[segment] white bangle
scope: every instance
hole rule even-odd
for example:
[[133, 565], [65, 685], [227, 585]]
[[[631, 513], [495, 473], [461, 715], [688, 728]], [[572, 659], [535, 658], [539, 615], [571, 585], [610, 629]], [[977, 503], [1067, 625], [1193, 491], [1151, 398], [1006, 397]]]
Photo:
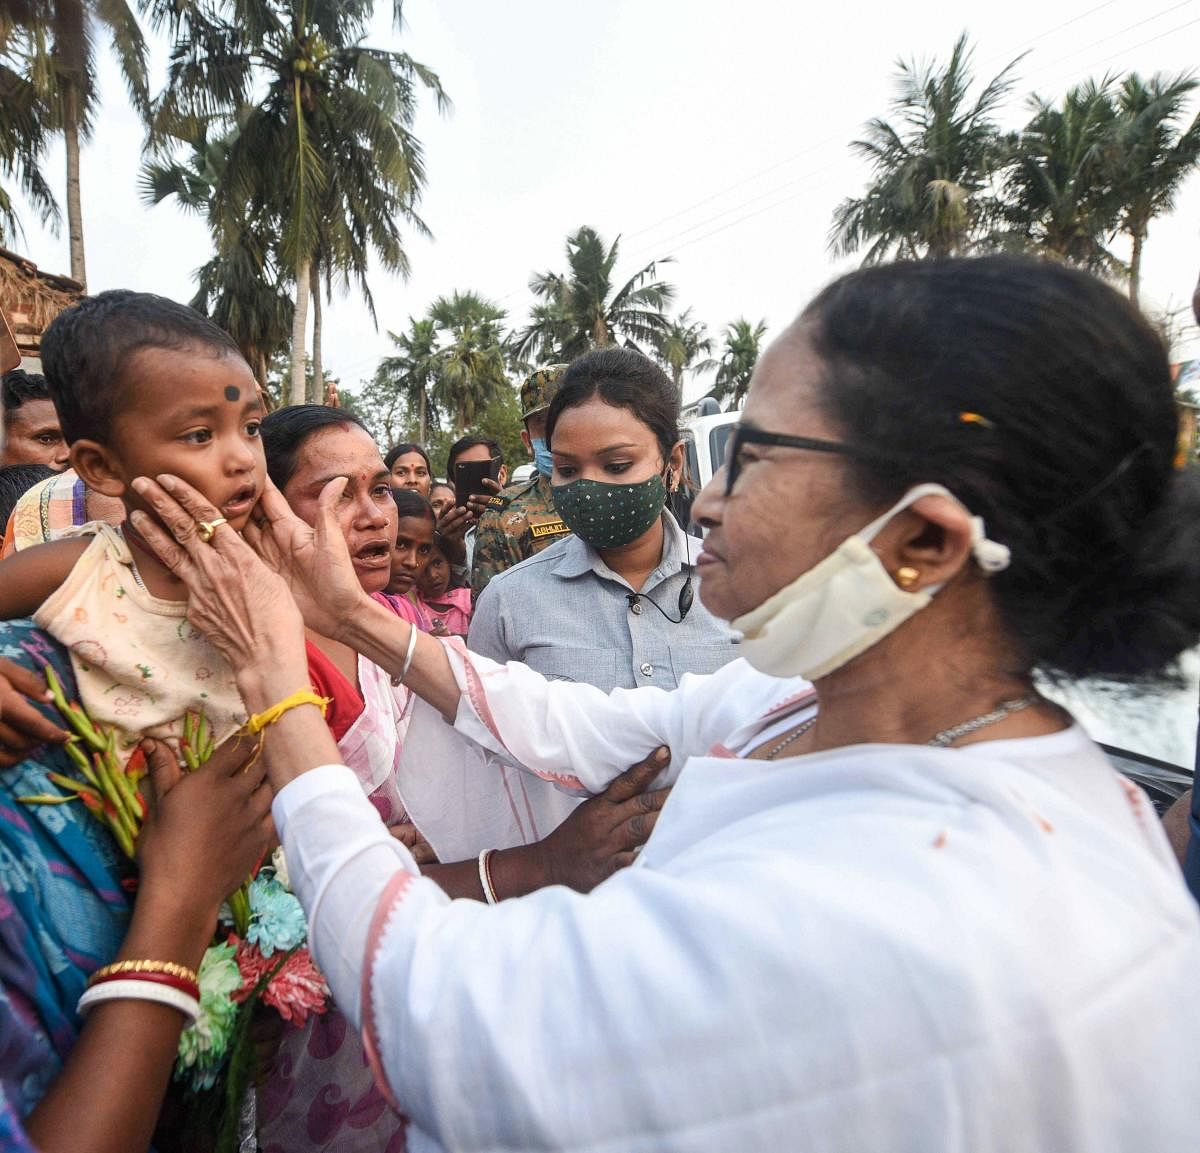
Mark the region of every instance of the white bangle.
[[200, 1007], [198, 1001], [183, 991], [170, 986], [133, 979], [125, 980], [108, 980], [93, 986], [85, 991], [78, 1001], [77, 1010], [83, 1016], [95, 1004], [115, 1000], [137, 1000], [155, 1002], [176, 1009], [186, 1017], [189, 1025], [197, 1022], [200, 1016]]
[[402, 684], [410, 669], [414, 655], [418, 631], [416, 624], [410, 621], [410, 634], [404, 662], [401, 671], [390, 679], [392, 684], [395, 688]]
[[486, 902], [490, 905], [496, 905], [498, 898], [491, 880], [489, 863], [491, 854], [496, 850], [486, 849], [479, 854], [478, 861], [479, 878]]

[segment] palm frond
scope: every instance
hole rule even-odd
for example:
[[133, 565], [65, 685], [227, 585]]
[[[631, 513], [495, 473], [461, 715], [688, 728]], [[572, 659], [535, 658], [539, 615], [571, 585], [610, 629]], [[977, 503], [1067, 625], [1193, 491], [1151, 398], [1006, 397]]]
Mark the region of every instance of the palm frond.
[[965, 32], [956, 41], [944, 67], [936, 61], [898, 61], [890, 119], [875, 118], [865, 124], [863, 136], [851, 142], [851, 151], [868, 162], [873, 177], [862, 196], [845, 198], [836, 208], [827, 241], [831, 251], [844, 256], [867, 248], [864, 263], [874, 263], [890, 254], [911, 253], [936, 257], [969, 250], [997, 214], [998, 201], [988, 188], [993, 175], [1007, 160], [1009, 146], [991, 117], [1014, 85], [1015, 60], [987, 83], [972, 102], [971, 50]]
[[148, 118], [150, 107], [147, 64], [148, 48], [136, 16], [124, 0], [95, 0], [93, 9], [96, 18], [108, 30], [132, 104], [144, 121]]

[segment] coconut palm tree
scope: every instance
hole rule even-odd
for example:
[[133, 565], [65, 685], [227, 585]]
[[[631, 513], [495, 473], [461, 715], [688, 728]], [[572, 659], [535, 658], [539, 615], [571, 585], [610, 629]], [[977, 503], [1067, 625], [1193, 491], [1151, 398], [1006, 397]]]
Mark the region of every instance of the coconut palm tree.
[[[327, 299], [335, 282], [348, 289], [353, 283], [376, 323], [373, 297], [367, 279], [369, 256], [373, 253], [387, 270], [407, 278], [410, 268], [397, 221], [404, 219], [418, 233], [429, 235], [425, 225], [397, 193], [380, 170], [375, 154], [356, 135], [327, 133], [331, 160], [327, 167], [329, 184], [326, 195], [326, 207], [319, 220], [320, 242], [313, 256], [311, 274], [314, 315], [313, 348], [313, 375], [318, 385], [321, 377], [321, 286], [322, 276]], [[419, 146], [407, 131], [408, 163], [415, 177], [425, 178]], [[415, 115], [415, 94], [411, 86], [406, 90], [409, 106], [404, 109], [404, 123], [409, 124]]]
[[1005, 182], [1005, 225], [994, 234], [1002, 247], [1023, 247], [1099, 272], [1116, 270], [1121, 265], [1108, 248], [1119, 208], [1113, 194], [1113, 136], [1116, 119], [1111, 77], [1072, 87], [1058, 107], [1035, 95], [1029, 99], [1034, 115], [1021, 132]]
[[242, 232], [196, 271], [197, 292], [190, 302], [191, 307], [205, 314], [232, 336], [250, 365], [259, 384], [265, 388], [271, 357], [280, 350], [287, 348], [291, 334], [294, 306], [286, 284], [273, 264], [271, 248], [258, 233], [248, 229]]
[[[230, 0], [220, 5], [179, 4], [174, 0], [146, 0], [155, 26], [168, 32], [173, 44], [166, 88], [153, 105], [153, 140], [162, 146], [193, 138], [198, 129], [215, 118], [240, 127], [214, 198], [216, 210], [228, 221], [249, 211], [276, 221], [279, 263], [291, 271], [296, 292], [292, 344], [291, 401], [305, 400], [304, 342], [312, 285], [322, 275], [356, 281], [362, 289], [372, 254], [386, 270], [404, 275], [408, 269], [400, 224], [425, 233], [416, 209], [425, 179], [422, 150], [411, 130], [419, 85], [431, 90], [443, 111], [449, 104], [436, 74], [403, 52], [372, 49], [362, 43], [374, 5], [368, 0]], [[395, 18], [400, 21], [401, 0], [393, 0]]]
[[615, 290], [613, 276], [619, 253], [620, 236], [608, 247], [595, 230], [585, 225], [566, 239], [567, 272], [534, 274], [529, 287], [539, 302], [531, 316], [531, 323], [517, 338], [517, 354], [534, 361], [569, 360], [592, 348], [603, 347], [619, 342], [634, 348], [652, 344], [665, 334], [670, 324], [665, 311], [676, 293], [672, 285], [657, 280], [657, 263], [670, 261], [670, 256], [647, 264]]
[[473, 292], [456, 292], [437, 298], [430, 307], [428, 315], [438, 333], [440, 341], [436, 377], [433, 393], [438, 405], [451, 415], [455, 431], [465, 432], [475, 424], [479, 416], [503, 388], [507, 388], [505, 339], [501, 325], [506, 313], [492, 302]]
[[1113, 171], [1114, 195], [1119, 204], [1118, 231], [1130, 237], [1129, 294], [1132, 301], [1138, 303], [1142, 254], [1148, 228], [1153, 217], [1172, 210], [1179, 188], [1200, 160], [1200, 114], [1182, 132], [1179, 125], [1186, 103], [1200, 82], [1192, 75], [1171, 76], [1156, 75], [1147, 81], [1134, 72], [1125, 77], [1116, 94], [1117, 121], [1114, 132], [1115, 143]]
[[538, 363], [561, 362], [569, 359], [561, 350], [581, 343], [576, 339], [577, 329], [566, 300], [561, 294], [535, 303], [530, 310], [528, 326], [514, 336], [511, 347], [515, 370], [524, 375]]
[[828, 246], [839, 255], [852, 254], [867, 246], [864, 264], [876, 263], [892, 256], [935, 259], [966, 251], [985, 229], [998, 208], [991, 190], [992, 178], [1006, 157], [1006, 142], [992, 117], [1013, 86], [1016, 59], [992, 79], [971, 103], [971, 51], [965, 33], [957, 39], [946, 67], [939, 71], [937, 63], [898, 62], [897, 93], [891, 105], [897, 124], [878, 118], [867, 123], [863, 139], [852, 142], [851, 149], [870, 163], [873, 178], [862, 196], [845, 200], [836, 208]]
[[98, 106], [95, 45], [102, 35], [111, 42], [132, 102], [141, 115], [146, 115], [149, 106], [146, 43], [134, 12], [124, 0], [19, 0], [11, 9], [27, 40], [31, 68], [28, 77], [42, 102], [52, 110], [54, 128], [63, 132], [66, 161], [66, 194], [71, 276], [84, 285], [86, 278], [80, 183], [80, 145], [90, 137]]
[[[53, 111], [30, 78], [33, 60], [31, 39], [17, 22], [29, 18], [30, 4], [10, 3], [0, 8], [0, 177], [15, 182], [32, 206], [42, 223], [57, 229], [60, 218], [59, 205], [41, 171], [44, 153], [55, 126]], [[0, 242], [9, 234], [20, 235], [21, 227], [11, 195], [0, 185]]]
[[669, 370], [677, 390], [682, 390], [683, 376], [686, 371], [697, 373], [713, 366], [715, 362], [710, 359], [713, 343], [704, 322], [693, 319], [690, 307], [671, 320], [666, 331], [656, 338], [654, 346], [659, 358]]
[[232, 336], [250, 364], [260, 385], [266, 387], [271, 359], [288, 344], [294, 311], [285, 278], [275, 262], [269, 220], [247, 215], [232, 221], [222, 217], [214, 209], [214, 194], [223, 176], [235, 132], [211, 142], [202, 136], [194, 142], [186, 158], [145, 164], [140, 180], [143, 199], [154, 205], [174, 195], [183, 210], [203, 217], [210, 228], [215, 251], [213, 257], [196, 271], [197, 292], [190, 305], [207, 315]]
[[431, 417], [438, 414], [430, 393], [439, 373], [440, 363], [437, 326], [432, 319], [416, 319], [409, 317], [409, 329], [402, 336], [389, 331], [389, 337], [398, 351], [398, 355], [385, 358], [380, 362], [375, 375], [376, 392], [381, 396], [389, 391], [411, 411], [416, 411], [418, 424], [417, 440], [424, 445], [428, 439]]
[[719, 401], [728, 401], [727, 408], [737, 408], [745, 398], [761, 349], [766, 330], [765, 320], [752, 325], [746, 318], [739, 318], [726, 327], [723, 337], [723, 349], [718, 363], [716, 376], [710, 394]]

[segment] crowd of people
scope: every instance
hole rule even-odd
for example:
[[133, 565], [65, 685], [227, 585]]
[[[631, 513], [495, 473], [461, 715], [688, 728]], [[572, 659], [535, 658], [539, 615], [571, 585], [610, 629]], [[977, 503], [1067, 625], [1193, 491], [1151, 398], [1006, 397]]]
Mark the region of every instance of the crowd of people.
[[[5, 376], [0, 648], [0, 1148], [47, 1153], [215, 1148], [188, 1119], [198, 1096], [172, 1076], [184, 1028], [204, 1016], [208, 951], [241, 883], [262, 870], [297, 896], [326, 1002], [301, 1020], [258, 1021], [249, 1095], [221, 1099], [243, 1149], [274, 1153], [394, 1153], [401, 1149], [1171, 1151], [1187, 1147], [1200, 1119], [1194, 980], [1200, 965], [1200, 917], [1154, 810], [1066, 711], [1037, 692], [1037, 677], [1155, 681], [1200, 641], [1200, 481], [1178, 454], [1178, 419], [1163, 341], [1135, 308], [1096, 278], [1048, 263], [998, 257], [871, 268], [839, 279], [813, 300], [764, 354], [720, 470], [690, 505], [696, 536], [672, 512], [687, 478], [677, 388], [635, 349], [606, 347], [530, 373], [520, 391], [531, 477], [516, 484], [487, 429], [463, 435], [441, 463], [415, 442], [382, 447], [352, 413], [314, 404], [267, 411], [250, 369], [227, 334], [191, 309], [146, 293], [107, 291], [63, 311], [43, 336], [43, 374]], [[110, 830], [113, 805], [70, 736], [61, 701], [78, 702], [122, 780], [146, 773], [134, 861]], [[211, 757], [195, 758], [198, 716]]]

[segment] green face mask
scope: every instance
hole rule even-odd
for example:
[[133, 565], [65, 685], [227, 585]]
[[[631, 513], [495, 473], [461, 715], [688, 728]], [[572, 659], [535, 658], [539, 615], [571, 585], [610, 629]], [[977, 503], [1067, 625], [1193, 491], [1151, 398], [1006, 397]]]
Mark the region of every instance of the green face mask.
[[599, 549], [620, 547], [630, 543], [648, 531], [660, 516], [667, 497], [667, 490], [661, 476], [656, 475], [642, 482], [631, 484], [614, 484], [585, 479], [580, 479], [551, 489], [556, 510], [569, 529], [587, 543]]

